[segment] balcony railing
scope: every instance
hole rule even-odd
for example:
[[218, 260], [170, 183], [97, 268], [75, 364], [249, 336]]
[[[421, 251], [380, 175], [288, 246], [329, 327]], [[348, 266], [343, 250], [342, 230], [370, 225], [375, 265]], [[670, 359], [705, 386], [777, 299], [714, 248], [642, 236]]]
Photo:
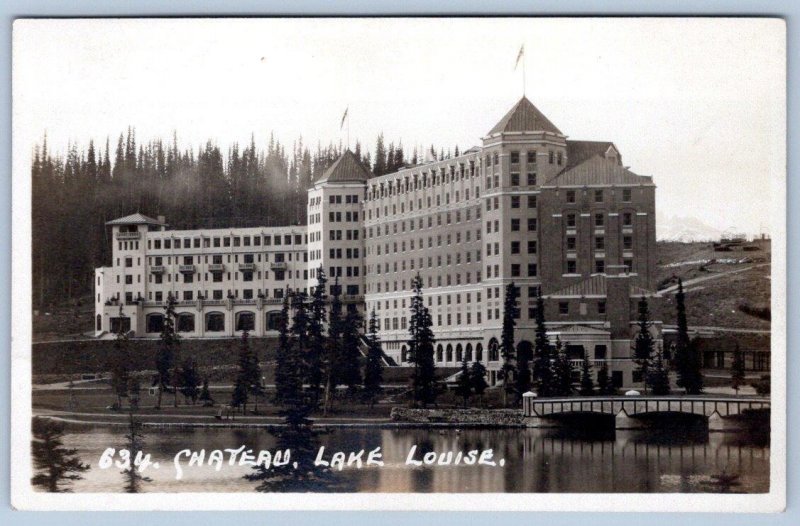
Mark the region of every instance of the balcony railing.
[[192, 265], [179, 265], [179, 272], [184, 273], [195, 273], [195, 269], [196, 269], [195, 265], [191, 264]]
[[239, 270], [242, 271], [253, 271], [257, 268], [256, 267], [255, 263], [240, 263], [239, 266]]
[[285, 262], [272, 262], [270, 267], [274, 270], [286, 270], [287, 268], [287, 263]]
[[364, 300], [364, 295], [347, 295], [347, 294], [342, 296], [342, 302], [348, 303], [355, 302], [363, 302]]
[[118, 232], [115, 237], [119, 240], [138, 240], [141, 236], [140, 232]]
[[165, 273], [166, 269], [164, 265], [154, 265], [150, 267], [151, 273], [157, 274], [161, 274]]
[[225, 270], [225, 265], [223, 264], [209, 264], [208, 266], [208, 270], [213, 273], [217, 273], [224, 272]]

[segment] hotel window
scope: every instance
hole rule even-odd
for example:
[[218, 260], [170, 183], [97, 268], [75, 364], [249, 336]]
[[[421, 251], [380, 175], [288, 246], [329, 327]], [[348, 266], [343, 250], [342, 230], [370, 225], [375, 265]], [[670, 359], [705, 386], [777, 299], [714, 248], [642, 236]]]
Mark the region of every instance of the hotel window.
[[265, 235], [264, 238], [264, 246], [270, 246], [272, 243], [272, 237], [268, 235]]
[[633, 260], [631, 259], [625, 259], [623, 262], [623, 264], [628, 272], [632, 272], [633, 264]]
[[519, 231], [520, 229], [520, 220], [517, 218], [512, 218], [511, 221], [511, 231]]
[[537, 219], [535, 218], [528, 218], [527, 222], [529, 231], [535, 231], [537, 228]]
[[511, 182], [511, 186], [519, 186], [520, 182], [520, 177], [519, 173], [511, 173], [510, 176]]
[[242, 273], [243, 279], [243, 281], [248, 282], [252, 282], [253, 280], [253, 272], [249, 271], [245, 271]]
[[511, 273], [512, 277], [520, 277], [520, 265], [518, 264], [512, 264], [511, 267]]
[[511, 208], [520, 208], [520, 196], [511, 196]]
[[566, 199], [567, 203], [575, 203], [576, 201], [576, 194], [575, 190], [567, 190], [566, 193]]
[[574, 214], [567, 214], [567, 227], [571, 228], [575, 228], [576, 226], [576, 215]]
[[576, 248], [576, 238], [572, 236], [570, 236], [566, 238], [566, 249], [570, 251], [575, 250]]
[[632, 220], [632, 214], [633, 213], [627, 212], [623, 214], [623, 225], [626, 226], [632, 226], [633, 221]]
[[606, 301], [600, 300], [602, 301], [598, 301], [597, 308], [598, 315], [599, 314], [605, 314], [606, 312]]
[[632, 198], [632, 191], [630, 188], [626, 188], [622, 190], [622, 201], [625, 202], [631, 202]]
[[559, 166], [562, 165], [563, 159], [563, 153], [559, 151], [557, 154], [557, 163]]
[[194, 246], [194, 248], [200, 248], [200, 238], [194, 238], [193, 242]]
[[164, 242], [164, 248], [166, 249], [170, 249], [171, 247], [171, 240], [169, 239], [165, 239]]
[[603, 201], [603, 191], [601, 190], [595, 190], [594, 193], [594, 201], [598, 203], [602, 203]]
[[132, 267], [133, 265], [133, 259], [131, 258], [125, 258], [125, 267], [128, 268]]
[[513, 164], [518, 164], [520, 159], [520, 155], [518, 151], [514, 151], [510, 152], [510, 162]]
[[605, 249], [604, 238], [605, 237], [599, 236], [595, 238], [595, 249], [598, 250], [603, 250]]
[[549, 164], [553, 164], [554, 162], [554, 152], [551, 150], [549, 150], [548, 153], [548, 160]]
[[605, 217], [603, 213], [598, 213], [596, 214], [595, 215], [595, 226], [598, 227], [603, 227], [604, 225], [604, 217]]
[[623, 248], [626, 250], [630, 250], [634, 247], [633, 246], [632, 236], [624, 236], [623, 239]]
[[569, 303], [567, 302], [559, 302], [559, 314], [564, 315], [568, 315], [569, 313]]
[[572, 260], [568, 260], [567, 263], [567, 274], [573, 274], [577, 273], [576, 265], [576, 261]]
[[528, 241], [527, 246], [527, 253], [530, 254], [536, 254], [537, 252], [537, 241]]
[[243, 246], [251, 246], [251, 237], [249, 236], [244, 236], [243, 239]]
[[496, 167], [499, 163], [499, 155], [498, 153], [494, 153], [493, 158], [493, 163]]
[[527, 197], [527, 204], [528, 208], [536, 208], [537, 206], [537, 196], [533, 195], [531, 195]]
[[194, 281], [194, 275], [192, 274], [190, 274], [186, 273], [188, 274], [184, 274], [184, 283], [193, 283]]
[[131, 275], [125, 275], [125, 283], [126, 285], [130, 285], [133, 284], [133, 276]]
[[528, 163], [536, 163], [536, 154], [535, 150], [530, 151], [526, 152], [526, 158]]
[[527, 174], [527, 184], [530, 186], [535, 186], [537, 183], [537, 177], [536, 173], [531, 172]]
[[538, 268], [536, 263], [529, 263], [528, 266], [528, 277], [536, 277], [537, 275]]
[[604, 259], [598, 259], [596, 260], [595, 261], [595, 272], [598, 273], [604, 273], [605, 271]]
[[512, 241], [511, 244], [511, 254], [519, 254], [520, 252], [520, 242], [518, 241]]
[[231, 245], [231, 238], [229, 237], [224, 237], [223, 239], [223, 243], [224, 247], [230, 247]]
[[154, 241], [154, 248], [157, 249], [161, 249], [161, 240], [157, 240], [159, 239], [155, 240]]

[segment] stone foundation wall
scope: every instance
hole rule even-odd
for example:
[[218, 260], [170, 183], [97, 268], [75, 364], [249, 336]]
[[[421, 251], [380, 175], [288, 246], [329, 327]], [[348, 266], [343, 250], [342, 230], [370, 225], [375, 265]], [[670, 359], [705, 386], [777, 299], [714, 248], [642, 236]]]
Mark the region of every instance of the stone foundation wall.
[[392, 422], [422, 424], [454, 424], [468, 426], [505, 426], [512, 427], [525, 425], [522, 411], [518, 409], [501, 409], [497, 410], [481, 409], [413, 409], [401, 407], [393, 407], [390, 416]]

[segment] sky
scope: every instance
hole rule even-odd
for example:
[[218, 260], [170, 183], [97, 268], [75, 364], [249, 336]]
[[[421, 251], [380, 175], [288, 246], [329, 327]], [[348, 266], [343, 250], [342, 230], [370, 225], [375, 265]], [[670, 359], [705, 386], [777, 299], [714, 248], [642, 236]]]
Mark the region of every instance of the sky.
[[732, 230], [752, 235], [773, 230], [771, 208], [785, 199], [781, 189], [785, 174], [785, 27], [782, 21], [767, 19], [382, 19], [239, 19], [39, 20], [17, 21], [14, 26], [13, 87], [15, 155], [28, 155], [46, 131], [50, 148], [64, 153], [71, 141], [85, 146], [91, 138], [102, 145], [132, 125], [140, 142], [177, 134], [180, 145], [196, 147], [211, 139], [224, 149], [235, 141], [266, 144], [272, 131], [285, 144], [302, 137], [305, 144], [347, 142], [347, 132], [339, 128], [342, 114], [348, 107], [350, 146], [358, 140], [373, 152], [376, 135], [403, 142], [406, 152], [415, 145], [473, 147], [523, 94], [522, 67], [514, 68], [520, 45], [525, 46], [526, 95], [569, 139], [614, 141], [632, 172], [653, 176], [656, 186], [660, 236], [689, 220], [719, 231]]

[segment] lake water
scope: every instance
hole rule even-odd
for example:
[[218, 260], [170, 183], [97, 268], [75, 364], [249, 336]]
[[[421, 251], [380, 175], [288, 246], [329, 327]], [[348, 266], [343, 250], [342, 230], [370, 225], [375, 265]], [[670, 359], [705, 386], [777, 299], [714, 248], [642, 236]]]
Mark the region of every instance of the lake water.
[[[334, 491], [387, 492], [742, 492], [752, 493], [769, 491], [769, 435], [713, 433], [678, 426], [678, 431], [611, 431], [590, 434], [560, 429], [433, 429], [340, 428], [314, 438], [314, 456], [321, 445], [327, 452], [369, 450], [380, 446], [385, 464], [381, 467], [347, 468], [332, 475], [336, 482], [322, 487]], [[174, 429], [145, 428], [145, 450], [160, 467], [143, 472], [153, 480], [142, 485], [142, 490], [149, 492], [253, 492], [259, 483], [245, 479], [244, 475], [254, 472], [252, 467], [225, 464], [218, 472], [212, 467], [183, 467], [183, 478], [177, 481], [173, 460], [178, 451], [189, 448], [195, 451], [245, 447], [255, 451], [276, 449], [276, 436], [264, 429], [201, 428]], [[124, 480], [119, 468], [100, 469], [97, 463], [106, 447], [124, 447], [126, 427], [100, 427], [74, 426], [68, 428], [64, 445], [76, 448], [81, 459], [93, 467], [71, 489], [77, 492], [122, 491]], [[504, 466], [462, 465], [415, 467], [406, 465], [406, 456], [415, 444], [420, 458], [425, 451], [460, 451], [492, 449], [495, 462], [504, 459]]]

